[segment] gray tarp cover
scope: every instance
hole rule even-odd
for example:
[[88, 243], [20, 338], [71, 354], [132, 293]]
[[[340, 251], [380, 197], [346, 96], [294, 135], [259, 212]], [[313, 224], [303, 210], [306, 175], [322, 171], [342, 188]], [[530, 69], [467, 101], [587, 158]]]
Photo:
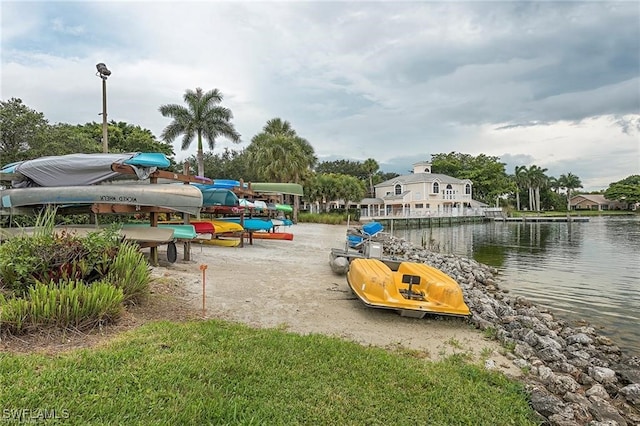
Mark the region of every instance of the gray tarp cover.
[[[34, 186], [52, 187], [57, 186], [79, 186], [95, 184], [107, 180], [115, 178], [122, 175], [111, 170], [111, 164], [116, 163], [121, 163], [134, 157], [137, 153], [123, 153], [119, 154], [99, 153], [97, 154], [72, 154], [60, 156], [43, 157], [22, 162], [16, 167], [15, 172], [27, 178], [26, 180], [11, 182], [14, 188]], [[145, 179], [158, 168], [148, 167], [130, 166], [135, 170], [138, 179]]]

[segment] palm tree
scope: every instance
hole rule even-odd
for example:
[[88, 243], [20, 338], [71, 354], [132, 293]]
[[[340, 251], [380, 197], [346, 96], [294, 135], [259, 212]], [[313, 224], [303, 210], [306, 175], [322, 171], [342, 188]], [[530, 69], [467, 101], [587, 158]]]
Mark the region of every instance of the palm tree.
[[[247, 148], [249, 161], [258, 169], [266, 179], [271, 179], [281, 182], [303, 183], [308, 176], [317, 159], [313, 148], [306, 139], [299, 137], [288, 121], [282, 121], [279, 117], [268, 121], [261, 133], [253, 137], [251, 143]], [[299, 197], [294, 195], [294, 203], [293, 220], [297, 222], [297, 216], [299, 209]]]
[[524, 183], [528, 186], [529, 200], [529, 209], [532, 211], [540, 211], [540, 189], [546, 186], [548, 178], [544, 173], [548, 170], [545, 168], [541, 168], [536, 165], [531, 165], [527, 170], [526, 166], [522, 171], [524, 178]]
[[531, 182], [530, 182], [534, 189], [535, 201], [535, 211], [541, 211], [540, 198], [540, 189], [546, 187], [548, 182], [548, 178], [544, 173], [549, 169], [543, 168], [538, 167], [540, 166], [532, 165], [529, 169], [530, 174]]
[[230, 109], [218, 105], [222, 102], [223, 97], [218, 88], [205, 93], [200, 87], [194, 91], [187, 88], [183, 98], [187, 106], [172, 104], [160, 105], [159, 112], [165, 117], [169, 117], [174, 120], [162, 131], [162, 139], [168, 142], [173, 142], [182, 133], [182, 150], [187, 150], [196, 136], [198, 143], [197, 150], [198, 175], [204, 176], [203, 138], [207, 140], [210, 150], [214, 150], [216, 138], [223, 136], [235, 143], [240, 143], [240, 136], [231, 122], [233, 115]]
[[379, 165], [375, 159], [371, 158], [365, 160], [362, 167], [367, 174], [369, 182], [369, 194], [371, 198], [375, 196], [373, 185], [373, 175], [376, 174], [379, 169]]
[[526, 175], [527, 167], [523, 165], [524, 166], [516, 166], [514, 171], [515, 189], [516, 193], [517, 209], [519, 212], [520, 208], [520, 187], [526, 185]]
[[581, 188], [583, 187], [580, 178], [570, 172], [567, 174], [562, 174], [558, 180], [559, 186], [566, 189], [567, 203], [567, 211], [570, 211], [570, 207], [571, 191], [574, 189]]
[[559, 179], [555, 177], [552, 176], [548, 178], [548, 184], [550, 189], [557, 194], [559, 193], [559, 190], [562, 186]]
[[532, 166], [528, 168], [526, 166], [522, 166], [520, 173], [522, 186], [528, 188], [528, 207], [529, 211], [535, 210], [535, 195], [534, 187], [533, 183], [535, 178], [535, 171], [534, 167], [538, 166]]

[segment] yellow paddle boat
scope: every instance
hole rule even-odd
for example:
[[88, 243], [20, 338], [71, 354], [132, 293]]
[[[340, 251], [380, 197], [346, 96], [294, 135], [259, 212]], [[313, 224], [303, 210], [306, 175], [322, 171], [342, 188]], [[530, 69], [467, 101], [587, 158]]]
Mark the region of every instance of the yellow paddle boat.
[[456, 281], [441, 271], [425, 264], [412, 262], [400, 262], [395, 270], [379, 259], [369, 258], [356, 258], [350, 262], [347, 280], [352, 290], [365, 305], [371, 307], [397, 310], [402, 316], [421, 318], [428, 314], [434, 314], [458, 316], [470, 316], [470, 311], [463, 298], [462, 290]]

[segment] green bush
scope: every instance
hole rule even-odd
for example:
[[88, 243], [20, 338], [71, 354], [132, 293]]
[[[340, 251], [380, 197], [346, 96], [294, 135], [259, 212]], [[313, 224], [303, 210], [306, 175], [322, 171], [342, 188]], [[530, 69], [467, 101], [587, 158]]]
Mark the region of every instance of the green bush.
[[[334, 224], [334, 225], [346, 223], [349, 216], [347, 213], [300, 213], [298, 216], [298, 221], [302, 223], [304, 222], [309, 223], [313, 223]], [[355, 220], [352, 215], [350, 218], [351, 222], [354, 222]]]
[[85, 238], [72, 234], [55, 232], [45, 233], [37, 232], [32, 236], [21, 236], [10, 239], [0, 246], [0, 286], [10, 290], [18, 294], [22, 294], [37, 281], [45, 282], [71, 278], [90, 282], [103, 278], [109, 271], [109, 265], [117, 253], [120, 242], [114, 235], [113, 231], [107, 230], [88, 234]]
[[148, 295], [151, 272], [145, 256], [141, 253], [136, 245], [125, 241], [119, 248], [116, 256], [109, 265], [107, 281], [111, 283], [122, 290], [124, 295], [124, 300], [128, 302], [138, 302], [144, 299]]
[[27, 294], [23, 297], [6, 297], [0, 294], [0, 324], [3, 330], [13, 333], [20, 333], [44, 326], [56, 326], [62, 328], [74, 327], [78, 329], [86, 329], [94, 326], [101, 322], [111, 321], [119, 317], [122, 309], [123, 295], [122, 290], [105, 281], [94, 282], [91, 286], [87, 286], [84, 282], [72, 280], [45, 283], [39, 282], [29, 288]]
[[80, 329], [90, 327], [101, 321], [111, 320], [119, 315], [123, 302], [136, 302], [142, 300], [148, 293], [151, 276], [149, 265], [137, 245], [122, 240], [116, 227], [91, 232], [85, 236], [56, 231], [53, 225], [55, 214], [48, 210], [37, 219], [33, 235], [14, 237], [0, 245], [0, 325], [4, 331], [23, 332], [41, 326], [75, 327]]

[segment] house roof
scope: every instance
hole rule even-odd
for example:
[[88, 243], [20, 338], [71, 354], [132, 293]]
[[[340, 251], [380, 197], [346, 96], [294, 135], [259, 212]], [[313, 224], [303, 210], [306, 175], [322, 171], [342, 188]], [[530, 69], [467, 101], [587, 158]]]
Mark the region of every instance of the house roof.
[[395, 194], [391, 194], [383, 197], [383, 200], [401, 200], [411, 191], [405, 191], [400, 194], [396, 195]]
[[393, 178], [375, 185], [376, 188], [380, 187], [393, 185], [398, 183], [405, 184], [431, 182], [433, 182], [437, 180], [442, 183], [459, 184], [472, 181], [467, 179], [463, 180], [442, 174], [430, 173], [414, 173], [410, 174], [399, 176]]
[[580, 194], [571, 197], [570, 203], [574, 204], [579, 203], [582, 199], [590, 201], [599, 204], [606, 204], [614, 202], [605, 198], [604, 195], [598, 194]]

